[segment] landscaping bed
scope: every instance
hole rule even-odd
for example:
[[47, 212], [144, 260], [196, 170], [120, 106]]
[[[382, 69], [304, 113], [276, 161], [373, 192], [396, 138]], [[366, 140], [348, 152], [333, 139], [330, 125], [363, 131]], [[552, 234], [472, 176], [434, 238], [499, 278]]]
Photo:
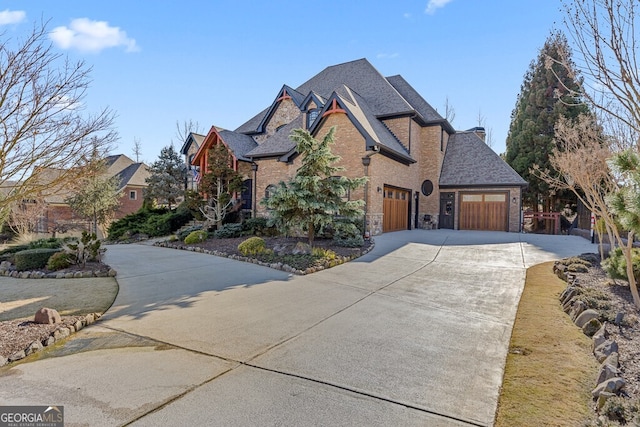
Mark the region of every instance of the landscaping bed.
[[272, 268], [277, 268], [299, 274], [308, 274], [326, 268], [330, 268], [361, 256], [373, 248], [373, 240], [365, 240], [364, 245], [354, 248], [338, 246], [332, 239], [316, 239], [313, 244], [313, 248], [319, 248], [323, 250], [325, 256], [302, 253], [295, 253], [295, 248], [308, 242], [306, 238], [288, 237], [279, 236], [275, 237], [261, 237], [265, 241], [266, 253], [245, 257], [237, 247], [249, 237], [225, 238], [212, 238], [198, 243], [186, 244], [178, 241], [168, 242], [160, 242], [159, 246], [171, 247], [180, 249], [195, 250], [220, 256], [224, 256], [250, 262], [258, 262]]

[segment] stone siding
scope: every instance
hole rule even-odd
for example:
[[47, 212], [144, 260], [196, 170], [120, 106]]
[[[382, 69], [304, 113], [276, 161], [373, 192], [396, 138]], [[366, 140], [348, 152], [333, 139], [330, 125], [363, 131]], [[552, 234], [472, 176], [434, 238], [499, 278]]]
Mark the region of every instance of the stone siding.
[[301, 114], [300, 110], [291, 99], [282, 99], [277, 105], [273, 114], [265, 128], [265, 133], [254, 137], [254, 138], [259, 145], [275, 133], [276, 129], [283, 125], [288, 124]]

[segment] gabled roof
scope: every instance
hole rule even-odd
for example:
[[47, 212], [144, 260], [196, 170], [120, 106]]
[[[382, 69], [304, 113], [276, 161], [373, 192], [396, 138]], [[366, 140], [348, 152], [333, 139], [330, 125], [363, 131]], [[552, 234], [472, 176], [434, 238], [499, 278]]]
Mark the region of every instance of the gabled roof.
[[294, 129], [303, 127], [303, 121], [301, 115], [285, 126], [284, 126], [269, 138], [246, 154], [250, 158], [281, 156], [289, 152], [297, 146], [289, 137]]
[[[345, 110], [351, 121], [365, 139], [366, 143], [365, 150], [371, 150], [373, 146], [377, 146], [381, 149], [381, 153], [387, 155], [405, 163], [415, 163], [415, 161], [410, 155], [406, 149], [382, 122], [377, 119], [369, 106], [361, 96], [344, 85], [331, 95], [320, 114], [322, 114], [326, 112], [334, 98], [336, 99], [341, 108]], [[317, 120], [312, 127], [312, 134], [320, 125], [323, 120]]]
[[423, 124], [434, 123], [444, 123], [445, 127], [453, 134], [453, 127], [420, 95], [401, 75], [394, 75], [396, 76], [387, 77], [387, 81], [408, 101], [422, 120]]
[[491, 149], [475, 132], [457, 132], [449, 138], [443, 164], [439, 183], [440, 187], [454, 187], [485, 186], [489, 187], [504, 186], [517, 186], [524, 187], [528, 185], [526, 181]]
[[298, 108], [301, 108], [303, 102], [305, 98], [305, 96], [285, 84], [280, 90], [278, 94], [272, 104], [267, 110], [259, 124], [256, 131], [260, 133], [264, 132], [264, 129], [274, 112], [276, 111], [279, 104], [283, 99], [291, 99]]
[[147, 186], [146, 180], [150, 175], [148, 168], [145, 164], [141, 163], [133, 163], [115, 175], [119, 178], [120, 182], [119, 190], [123, 189], [126, 185], [135, 186]]
[[254, 139], [250, 136], [236, 132], [222, 129], [212, 126], [209, 132], [203, 141], [193, 159], [193, 164], [197, 164], [202, 157], [207, 155], [209, 148], [220, 141], [230, 150], [232, 154], [237, 160], [246, 161], [250, 161], [246, 154], [257, 146], [257, 144]]
[[253, 138], [247, 135], [232, 131], [226, 130], [222, 130], [218, 132], [224, 142], [238, 160], [247, 161], [251, 161], [246, 155], [258, 145]]
[[201, 145], [204, 140], [205, 136], [194, 132], [190, 132], [181, 148], [180, 153], [184, 155], [188, 154], [189, 148], [194, 143], [197, 150]]
[[[375, 69], [371, 63], [365, 58], [328, 67], [295, 89], [295, 93], [302, 94], [303, 98], [298, 106], [305, 105], [301, 102], [311, 93], [325, 100], [329, 98], [334, 91], [345, 86], [356, 92], [365, 100], [374, 116], [390, 116], [412, 114], [415, 110], [391, 83]], [[261, 112], [236, 129], [236, 132], [250, 134], [263, 132], [260, 128], [264, 121], [268, 121], [268, 116], [274, 107], [275, 101], [273, 105]], [[296, 101], [293, 94], [289, 94], [292, 98]]]

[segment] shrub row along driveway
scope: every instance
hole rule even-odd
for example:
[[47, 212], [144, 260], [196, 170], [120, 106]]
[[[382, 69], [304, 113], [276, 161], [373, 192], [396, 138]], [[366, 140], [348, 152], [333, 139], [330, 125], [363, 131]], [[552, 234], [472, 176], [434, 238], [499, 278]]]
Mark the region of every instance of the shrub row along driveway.
[[108, 247], [107, 262], [119, 271], [120, 294], [99, 325], [79, 332], [66, 346], [76, 351], [58, 351], [65, 357], [49, 358], [13, 367], [0, 376], [0, 400], [6, 404], [64, 405], [67, 422], [111, 425], [132, 422], [136, 425], [371, 425], [492, 426], [511, 330], [528, 265], [597, 249], [586, 240], [570, 236], [546, 236], [503, 233], [418, 230], [385, 234], [377, 238], [375, 250], [358, 260], [308, 276], [293, 276], [263, 267], [202, 254], [138, 245]]

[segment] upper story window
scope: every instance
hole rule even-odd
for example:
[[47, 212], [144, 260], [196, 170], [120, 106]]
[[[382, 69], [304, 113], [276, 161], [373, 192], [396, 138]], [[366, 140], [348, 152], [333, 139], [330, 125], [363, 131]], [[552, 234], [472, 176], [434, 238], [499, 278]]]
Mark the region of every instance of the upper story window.
[[137, 198], [137, 192], [135, 190], [131, 190], [129, 193], [129, 199], [132, 200], [136, 200]]
[[307, 129], [311, 127], [318, 116], [319, 114], [319, 109], [316, 108], [316, 109], [309, 110], [307, 113]]

